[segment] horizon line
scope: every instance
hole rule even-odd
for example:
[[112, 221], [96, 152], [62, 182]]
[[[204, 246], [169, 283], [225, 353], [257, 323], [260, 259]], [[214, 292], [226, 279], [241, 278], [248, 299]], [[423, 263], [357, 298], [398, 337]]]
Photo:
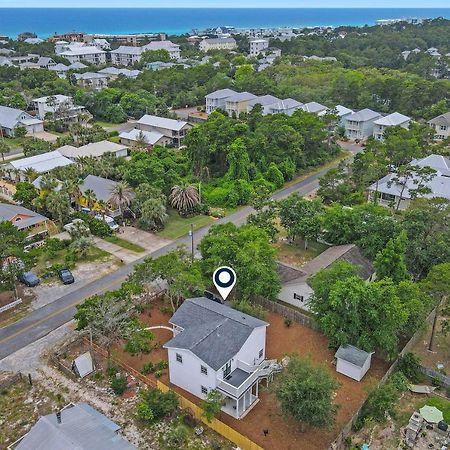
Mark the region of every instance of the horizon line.
[[166, 6], [162, 7], [142, 6], [130, 6], [126, 7], [106, 6], [69, 6], [71, 7], [63, 6], [0, 6], [0, 9], [223, 9], [227, 10], [238, 9], [315, 9], [361, 9], [384, 10], [390, 9], [403, 10], [405, 9], [410, 10], [428, 10], [433, 9], [446, 10], [450, 10], [450, 7], [439, 6], [427, 7], [359, 7], [353, 7], [349, 6], [341, 7], [329, 7], [325, 6], [311, 7], [307, 6], [301, 7], [284, 6], [272, 7], [236, 6], [234, 7], [194, 6], [190, 7], [180, 6]]

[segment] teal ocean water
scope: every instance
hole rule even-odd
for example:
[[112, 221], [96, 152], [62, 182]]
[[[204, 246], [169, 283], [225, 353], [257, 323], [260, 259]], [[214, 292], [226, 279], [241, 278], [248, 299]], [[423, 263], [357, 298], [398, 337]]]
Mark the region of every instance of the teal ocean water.
[[339, 9], [319, 8], [295, 9], [285, 8], [247, 9], [197, 8], [193, 9], [185, 8], [17, 8], [0, 8], [0, 35], [16, 36], [22, 31], [32, 31], [43, 37], [70, 31], [80, 31], [90, 33], [115, 34], [146, 32], [165, 32], [171, 34], [182, 34], [190, 31], [194, 28], [201, 29], [216, 26], [233, 26], [237, 28], [250, 27], [299, 27], [308, 26], [373, 25], [377, 19], [404, 18], [418, 17], [427, 18], [443, 17], [450, 18], [450, 8], [437, 8], [405, 9], [383, 8]]

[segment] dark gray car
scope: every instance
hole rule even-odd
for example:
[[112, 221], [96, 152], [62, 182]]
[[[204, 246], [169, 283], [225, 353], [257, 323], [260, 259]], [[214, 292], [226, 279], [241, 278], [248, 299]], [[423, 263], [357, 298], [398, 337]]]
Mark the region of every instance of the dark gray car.
[[19, 280], [27, 286], [29, 287], [33, 287], [37, 286], [40, 282], [40, 280], [37, 276], [37, 275], [30, 271], [29, 272], [25, 272], [19, 275]]
[[58, 270], [58, 275], [61, 280], [64, 284], [70, 284], [74, 283], [74, 278], [70, 270], [69, 270], [65, 268]]

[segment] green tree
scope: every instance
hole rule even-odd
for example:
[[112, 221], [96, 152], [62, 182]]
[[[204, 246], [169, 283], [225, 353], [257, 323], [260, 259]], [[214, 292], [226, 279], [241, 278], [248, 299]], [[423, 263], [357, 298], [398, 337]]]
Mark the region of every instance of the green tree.
[[4, 140], [5, 139], [1, 139], [0, 142], [0, 154], [2, 158], [3, 162], [5, 159], [5, 154], [6, 154], [10, 151], [10, 147], [8, 145]]
[[199, 197], [198, 190], [194, 186], [184, 183], [172, 187], [171, 193], [169, 199], [172, 207], [178, 210], [181, 214], [185, 215], [192, 211], [195, 206], [199, 204]]
[[70, 212], [71, 208], [69, 195], [61, 191], [53, 191], [48, 194], [45, 201], [45, 207], [55, 221], [56, 220], [61, 226], [65, 223], [70, 216]]
[[167, 211], [164, 202], [157, 198], [148, 198], [140, 207], [140, 211], [139, 224], [142, 228], [150, 230], [157, 230], [163, 228], [164, 224], [168, 217]]
[[172, 390], [164, 393], [158, 389], [149, 389], [141, 391], [141, 401], [138, 405], [138, 415], [141, 420], [147, 423], [158, 421], [168, 416], [174, 412], [178, 406], [178, 402], [177, 395]]
[[233, 267], [237, 275], [236, 287], [238, 296], [243, 299], [250, 299], [257, 296], [261, 296], [271, 299], [276, 299], [281, 286], [276, 269], [274, 250], [269, 241], [268, 235], [263, 230], [251, 225], [245, 225], [238, 228], [232, 222], [211, 227], [207, 234], [202, 240], [199, 246], [202, 257], [201, 263], [203, 273], [206, 279], [211, 279], [212, 275], [216, 268], [225, 265]]
[[32, 184], [28, 182], [18, 182], [16, 185], [16, 191], [14, 194], [13, 199], [21, 204], [27, 208], [31, 208], [34, 200], [39, 196], [38, 192]]
[[124, 209], [129, 208], [130, 205], [134, 196], [134, 194], [130, 186], [125, 182], [121, 181], [116, 183], [111, 191], [111, 196], [109, 201], [113, 207], [119, 210], [119, 214], [122, 215]]
[[301, 431], [305, 431], [307, 426], [316, 427], [332, 427], [334, 423], [338, 407], [333, 401], [335, 393], [339, 387], [339, 383], [330, 374], [328, 370], [325, 366], [314, 366], [309, 358], [301, 357], [297, 355], [292, 355], [287, 366], [277, 378], [275, 391], [283, 413], [299, 422]]
[[202, 414], [206, 419], [210, 423], [218, 416], [224, 403], [224, 399], [222, 394], [216, 390], [210, 390], [205, 398], [202, 402], [201, 407], [203, 411]]
[[396, 237], [390, 240], [382, 251], [378, 253], [374, 261], [374, 266], [376, 270], [377, 278], [380, 279], [389, 278], [396, 283], [405, 280], [410, 279], [410, 275], [407, 269], [405, 261], [405, 253], [407, 242], [407, 234], [403, 231]]
[[22, 138], [26, 136], [27, 132], [26, 128], [22, 126], [19, 126], [14, 129], [14, 136], [17, 138]]
[[240, 179], [244, 180], [249, 181], [249, 176], [250, 160], [246, 148], [244, 141], [240, 138], [238, 138], [228, 147], [227, 162], [228, 160], [229, 168], [227, 174], [230, 178], [236, 180]]

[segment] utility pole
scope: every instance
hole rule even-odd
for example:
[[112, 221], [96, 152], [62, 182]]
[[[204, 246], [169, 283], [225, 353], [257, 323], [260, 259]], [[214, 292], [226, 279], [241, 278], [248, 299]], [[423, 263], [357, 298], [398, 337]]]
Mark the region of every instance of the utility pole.
[[194, 260], [194, 232], [193, 225], [191, 222], [190, 227], [189, 236], [191, 236], [191, 261], [193, 264]]

